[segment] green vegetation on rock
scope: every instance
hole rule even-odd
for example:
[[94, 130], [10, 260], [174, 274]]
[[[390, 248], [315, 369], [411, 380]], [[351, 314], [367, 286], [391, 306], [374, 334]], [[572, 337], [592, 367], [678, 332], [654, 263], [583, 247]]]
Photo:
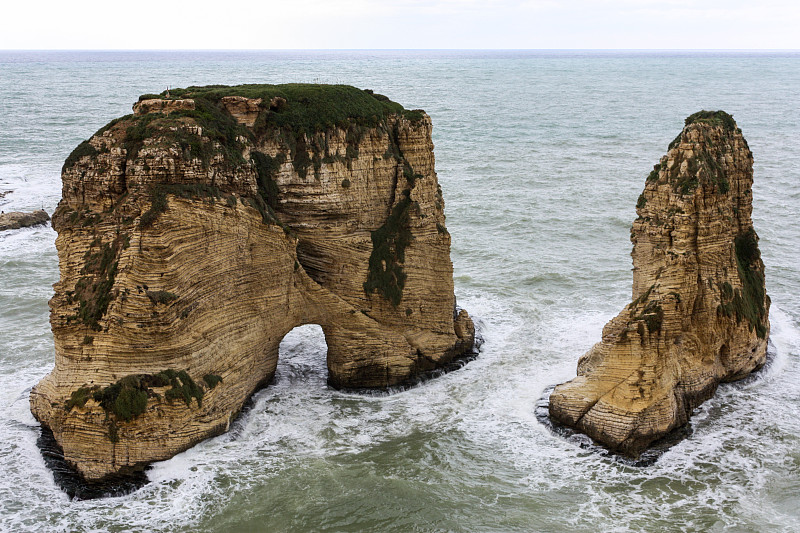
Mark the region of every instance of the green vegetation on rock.
[[743, 319], [747, 320], [751, 331], [755, 328], [758, 338], [766, 338], [766, 327], [765, 322], [767, 314], [766, 306], [767, 298], [764, 288], [764, 276], [760, 264], [760, 251], [758, 247], [758, 240], [754, 230], [750, 228], [737, 236], [734, 243], [738, 271], [743, 290], [735, 289], [727, 282], [720, 286], [720, 294], [722, 302], [718, 308], [718, 313], [728, 317], [735, 316], [738, 324]]
[[[692, 194], [701, 183], [708, 184], [713, 184], [715, 191], [719, 194], [724, 194], [729, 191], [730, 187], [725, 166], [720, 162], [723, 158], [722, 146], [715, 146], [707, 137], [705, 145], [699, 144], [694, 147], [692, 156], [684, 160], [687, 164], [686, 173], [680, 174], [681, 165], [676, 164], [671, 173], [674, 183], [675, 190], [683, 195]], [[721, 120], [713, 117], [712, 119], [698, 119], [694, 122], [703, 122]], [[724, 112], [716, 112], [728, 117]]]
[[192, 379], [186, 371], [165, 370], [155, 376], [162, 381], [167, 381], [172, 388], [168, 389], [165, 393], [166, 399], [171, 402], [174, 400], [183, 400], [187, 406], [190, 406], [192, 398], [197, 400], [198, 406], [202, 406], [203, 391]]
[[207, 385], [210, 389], [214, 389], [217, 385], [223, 381], [222, 377], [218, 375], [214, 374], [207, 374], [203, 376], [203, 379]]
[[404, 271], [405, 249], [414, 240], [410, 228], [410, 210], [416, 203], [411, 200], [410, 196], [417, 179], [422, 178], [421, 174], [415, 173], [402, 153], [396, 140], [396, 130], [390, 138], [390, 152], [403, 167], [403, 174], [407, 185], [401, 192], [402, 198], [396, 202], [383, 225], [371, 233], [373, 249], [368, 262], [369, 267], [367, 279], [363, 286], [367, 294], [377, 291], [396, 308], [400, 303], [407, 276]]
[[99, 152], [87, 141], [82, 142], [70, 153], [62, 167], [62, 172], [73, 166], [83, 157], [96, 155]]
[[[199, 87], [194, 86], [183, 89], [173, 89], [169, 91], [169, 99], [184, 99], [203, 100], [215, 103], [227, 96], [241, 96], [252, 99], [262, 99], [261, 107], [270, 112], [262, 112], [253, 128], [257, 131], [272, 127], [309, 135], [335, 127], [346, 129], [350, 120], [362, 126], [374, 127], [390, 114], [401, 114], [412, 120], [420, 120], [422, 116], [421, 112], [407, 111], [399, 104], [382, 95], [345, 85], [308, 84], [295, 83], [282, 85], [252, 84], [233, 86], [215, 85]], [[159, 96], [166, 99], [166, 91]]]
[[[192, 379], [185, 370], [179, 371], [169, 369], [153, 374], [135, 374], [126, 376], [114, 383], [103, 388], [98, 387], [82, 387], [73, 392], [65, 407], [68, 411], [74, 407], [83, 407], [90, 398], [94, 399], [107, 413], [115, 415], [118, 420], [129, 421], [146, 412], [148, 397], [159, 397], [151, 388], [171, 386], [165, 393], [166, 401], [183, 400], [189, 407], [193, 398], [197, 400], [198, 405], [202, 405], [203, 391]], [[222, 378], [211, 374], [203, 377], [212, 389]]]
[[[112, 242], [103, 244], [97, 239], [86, 253], [84, 257], [84, 265], [81, 271], [82, 277], [77, 281], [73, 291], [66, 291], [67, 304], [78, 302], [79, 306], [77, 314], [66, 318], [68, 323], [77, 319], [97, 332], [101, 329], [99, 321], [105, 313], [113, 297], [112, 290], [118, 265], [117, 256], [124, 242], [123, 237], [119, 236]], [[95, 246], [99, 247], [99, 251], [92, 252]]]
[[258, 177], [258, 191], [265, 203], [274, 210], [277, 206], [279, 193], [280, 192], [274, 178], [280, 168], [285, 162], [286, 158], [282, 152], [273, 157], [259, 152], [253, 152], [253, 159], [256, 169]]
[[[152, 113], [135, 118], [141, 125], [127, 131], [133, 147], [128, 153], [136, 154], [142, 135], [147, 133], [147, 122], [155, 119], [157, 126], [175, 122], [183, 117], [193, 118], [203, 129], [203, 136], [209, 137], [225, 150], [227, 159], [232, 162], [243, 162], [238, 138], [246, 138], [252, 141], [257, 137], [272, 136], [288, 147], [295, 170], [304, 179], [311, 167], [317, 175], [323, 162], [331, 162], [337, 158], [329, 153], [325, 132], [335, 127], [345, 129], [347, 136], [347, 147], [344, 159], [348, 161], [358, 156], [358, 144], [366, 128], [379, 127], [392, 114], [401, 115], [412, 122], [423, 119], [422, 111], [409, 111], [382, 95], [345, 85], [301, 84], [268, 85], [263, 83], [235, 86], [219, 85], [173, 89], [158, 96], [164, 99], [192, 99], [196, 105], [194, 110], [175, 110], [168, 114]], [[229, 95], [261, 100], [259, 113], [251, 130], [240, 124], [224, 110], [220, 102]], [[213, 143], [200, 143], [186, 138], [181, 127], [174, 133], [170, 127], [170, 134], [196, 157], [201, 157], [206, 164], [213, 153]], [[143, 95], [139, 100], [152, 98], [154, 95]]]
[[695, 123], [704, 122], [716, 126], [720, 126], [727, 131], [736, 131], [737, 127], [735, 121], [732, 116], [724, 111], [708, 111], [702, 110], [691, 115], [685, 119], [685, 126]]
[[144, 413], [147, 405], [148, 395], [149, 376], [141, 375], [129, 375], [108, 386], [93, 393], [93, 397], [107, 413], [113, 413], [119, 420], [128, 421]]
[[70, 399], [66, 402], [65, 409], [69, 412], [73, 407], [77, 407], [81, 408], [84, 407], [86, 403], [92, 396], [92, 389], [88, 387], [80, 387], [80, 388], [72, 392]]
[[664, 315], [663, 309], [657, 302], [650, 302], [636, 319], [637, 320], [643, 320], [647, 326], [649, 333], [660, 332]]
[[404, 271], [402, 264], [405, 260], [405, 250], [413, 238], [409, 226], [410, 219], [409, 210], [411, 203], [409, 190], [403, 190], [403, 197], [393, 208], [390, 215], [382, 226], [371, 233], [373, 249], [369, 259], [369, 267], [367, 280], [364, 284], [364, 290], [368, 293], [377, 291], [395, 306], [399, 305], [407, 276]]
[[727, 173], [723, 166], [721, 165], [713, 155], [707, 152], [703, 152], [700, 154], [701, 164], [705, 169], [705, 174], [711, 182], [715, 184], [716, 190], [719, 194], [724, 194], [728, 192], [730, 188], [730, 185], [727, 178]]
[[[242, 154], [243, 145], [240, 138], [252, 139], [252, 133], [215, 102], [202, 98], [194, 100], [195, 109], [178, 109], [168, 113], [154, 112], [141, 115], [130, 115], [123, 117], [127, 126], [124, 144], [129, 161], [136, 158], [146, 139], [178, 145], [182, 150], [187, 151], [192, 159], [200, 159], [206, 168], [217, 154], [221, 154], [229, 165], [236, 166], [246, 163]], [[189, 126], [193, 124], [203, 129], [201, 135]]]
[[208, 199], [213, 204], [216, 200], [221, 198], [221, 192], [218, 187], [202, 184], [176, 184], [162, 183], [153, 185], [150, 191], [151, 203], [151, 207], [146, 211], [142, 215], [139, 222], [140, 228], [146, 228], [152, 225], [157, 219], [160, 214], [166, 211], [168, 206], [167, 199], [168, 194], [187, 199], [195, 199], [199, 198]]
[[[176, 400], [183, 400], [187, 406], [191, 406], [192, 399], [197, 399], [198, 406], [202, 406], [203, 391], [186, 372], [169, 369], [153, 374], [135, 374], [126, 376], [103, 388], [96, 386], [90, 387], [84, 386], [72, 392], [64, 407], [68, 412], [75, 407], [83, 408], [89, 399], [96, 401], [105, 412], [108, 425], [108, 439], [114, 443], [119, 442], [119, 432], [118, 421], [130, 421], [146, 412], [149, 398], [160, 398], [159, 394], [151, 389], [159, 387], [171, 387], [164, 392], [167, 401], [171, 403]], [[203, 377], [211, 389], [222, 381], [221, 377], [209, 374]]]
[[661, 169], [661, 164], [659, 163], [655, 165], [653, 169], [648, 176], [646, 180], [648, 182], [657, 180], [659, 176], [659, 173]]

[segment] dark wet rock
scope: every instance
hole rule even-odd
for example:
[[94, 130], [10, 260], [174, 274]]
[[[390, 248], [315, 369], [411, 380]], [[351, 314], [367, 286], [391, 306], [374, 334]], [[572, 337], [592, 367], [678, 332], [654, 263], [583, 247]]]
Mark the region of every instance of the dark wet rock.
[[12, 230], [39, 225], [45, 224], [50, 220], [50, 216], [43, 210], [38, 210], [31, 213], [20, 212], [0, 213], [0, 231], [8, 230]]

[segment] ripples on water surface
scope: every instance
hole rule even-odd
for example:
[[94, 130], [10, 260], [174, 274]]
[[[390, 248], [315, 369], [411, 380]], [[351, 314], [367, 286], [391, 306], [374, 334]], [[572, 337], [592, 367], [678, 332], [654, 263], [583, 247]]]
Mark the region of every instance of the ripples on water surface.
[[[326, 388], [325, 344], [318, 326], [297, 327], [284, 341], [275, 382], [257, 394], [252, 407], [229, 431], [149, 470], [151, 483], [128, 496], [72, 502], [57, 487], [36, 446], [39, 429], [28, 409], [28, 390], [52, 367], [54, 354], [46, 304], [59, 273], [51, 228], [33, 228], [0, 236], [0, 529], [47, 531], [366, 531], [795, 531], [800, 529], [800, 310], [799, 233], [800, 113], [797, 103], [798, 55], [713, 54], [449, 53], [0, 53], [0, 191], [15, 190], [0, 201], [2, 211], [45, 207], [51, 213], [60, 197], [60, 166], [71, 149], [111, 119], [127, 113], [139, 94], [192, 84], [309, 82], [346, 83], [376, 90], [409, 107], [425, 108], [433, 118], [438, 173], [445, 195], [458, 301], [479, 321], [486, 341], [479, 358], [457, 371], [399, 394], [366, 396], [341, 393]], [[578, 357], [600, 338], [601, 327], [629, 301], [631, 281], [628, 232], [645, 178], [692, 111], [722, 108], [735, 116], [755, 155], [754, 218], [767, 271], [776, 359], [758, 380], [725, 386], [693, 416], [691, 435], [646, 469], [627, 466], [558, 439], [536, 421], [534, 407], [545, 387], [573, 377]]]

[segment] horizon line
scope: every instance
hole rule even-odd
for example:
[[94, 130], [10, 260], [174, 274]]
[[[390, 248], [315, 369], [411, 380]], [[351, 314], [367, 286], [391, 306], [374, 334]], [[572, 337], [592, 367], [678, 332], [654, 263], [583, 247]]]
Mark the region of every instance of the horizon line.
[[800, 48], [206, 48], [68, 48], [0, 48], [0, 52], [355, 52], [362, 51], [375, 52], [379, 51], [390, 52], [499, 52], [800, 52]]

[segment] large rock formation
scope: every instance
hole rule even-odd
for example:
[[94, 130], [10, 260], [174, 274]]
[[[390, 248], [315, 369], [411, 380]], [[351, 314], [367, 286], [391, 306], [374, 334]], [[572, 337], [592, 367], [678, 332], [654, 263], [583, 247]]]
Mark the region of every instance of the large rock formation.
[[615, 451], [637, 457], [650, 443], [687, 422], [693, 409], [713, 395], [719, 382], [741, 379], [764, 365], [767, 345], [769, 299], [765, 292], [764, 269], [751, 219], [752, 203], [752, 153], [730, 114], [719, 112], [699, 112], [687, 118], [685, 127], [650, 175], [637, 205], [638, 216], [631, 231], [633, 266], [633, 301], [603, 328], [602, 340], [580, 359], [577, 378], [556, 387], [550, 397], [550, 415], [558, 422], [574, 427]]
[[0, 213], [0, 231], [11, 230], [45, 224], [51, 219], [45, 210], [38, 210], [30, 213], [22, 212], [18, 212]]
[[422, 111], [408, 111], [383, 96], [345, 86], [254, 86], [191, 88], [142, 97], [131, 114], [111, 122], [73, 152], [63, 167], [63, 197], [53, 217], [61, 274], [50, 303], [56, 354], [55, 368], [31, 392], [31, 410], [51, 430], [68, 460], [86, 480], [99, 480], [168, 457], [226, 429], [249, 396], [274, 376], [280, 340], [296, 325], [321, 324], [328, 347], [329, 383], [340, 388], [384, 388], [401, 384], [423, 371], [441, 366], [473, 347], [474, 328], [466, 311], [456, 311], [443, 200], [435, 172], [430, 118]]

